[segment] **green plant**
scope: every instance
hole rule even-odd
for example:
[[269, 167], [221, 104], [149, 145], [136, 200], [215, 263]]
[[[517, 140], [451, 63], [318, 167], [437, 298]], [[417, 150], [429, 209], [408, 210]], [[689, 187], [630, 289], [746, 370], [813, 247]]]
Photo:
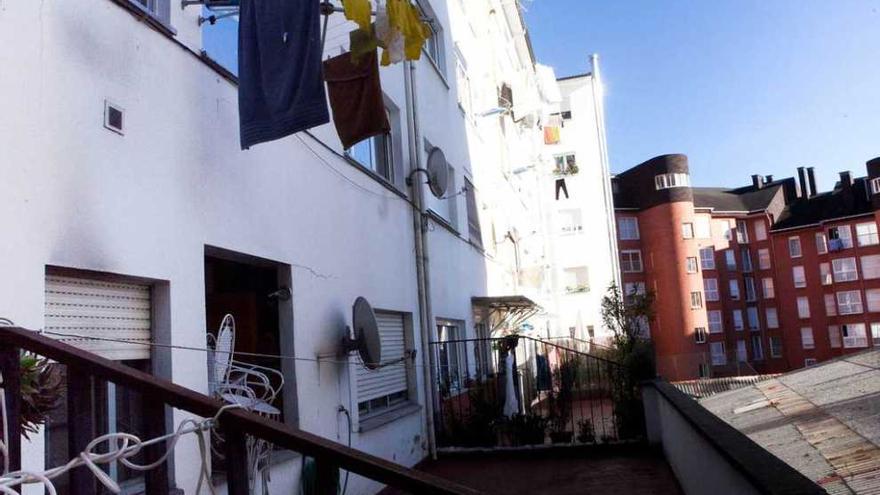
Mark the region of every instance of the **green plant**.
[[21, 400], [21, 423], [22, 433], [26, 438], [38, 432], [40, 426], [44, 424], [49, 415], [60, 403], [64, 389], [60, 374], [56, 372], [55, 365], [51, 364], [47, 359], [30, 353], [22, 353], [20, 360]]
[[547, 425], [547, 420], [538, 414], [530, 413], [524, 414], [517, 414], [505, 420], [501, 428], [506, 429], [511, 435], [514, 445], [531, 445], [544, 443], [545, 432]]
[[578, 421], [577, 425], [578, 427], [577, 441], [580, 443], [591, 443], [595, 442], [595, 432], [593, 424], [590, 419], [583, 419]]
[[579, 361], [572, 359], [564, 362], [554, 369], [552, 375], [552, 386], [547, 396], [548, 414], [549, 423], [551, 431], [559, 433], [570, 430], [567, 429], [571, 413], [572, 404], [574, 397], [574, 387], [579, 371]]

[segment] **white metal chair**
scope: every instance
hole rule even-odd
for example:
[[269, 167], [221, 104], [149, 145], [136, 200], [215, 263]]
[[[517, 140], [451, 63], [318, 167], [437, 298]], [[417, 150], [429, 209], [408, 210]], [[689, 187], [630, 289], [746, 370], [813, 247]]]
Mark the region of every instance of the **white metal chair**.
[[[235, 335], [235, 322], [232, 314], [226, 314], [223, 319], [216, 335], [208, 334], [208, 354], [209, 388], [211, 394], [229, 404], [238, 405], [244, 409], [272, 419], [280, 419], [281, 411], [272, 404], [281, 392], [284, 384], [283, 374], [277, 369], [239, 362], [234, 359]], [[248, 438], [249, 474], [252, 494], [254, 489], [257, 474], [261, 475], [264, 494], [268, 494], [269, 466], [271, 459], [272, 445], [263, 440]]]

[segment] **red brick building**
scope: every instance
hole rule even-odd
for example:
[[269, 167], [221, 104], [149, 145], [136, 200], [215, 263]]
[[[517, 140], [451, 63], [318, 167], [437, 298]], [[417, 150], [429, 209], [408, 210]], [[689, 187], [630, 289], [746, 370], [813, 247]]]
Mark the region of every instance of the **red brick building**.
[[691, 187], [686, 155], [665, 155], [651, 159], [613, 178], [623, 285], [626, 294], [651, 289], [656, 293], [656, 316], [650, 324], [650, 335], [655, 344], [659, 374], [674, 380], [697, 377], [782, 372], [880, 343], [880, 243], [875, 216], [880, 212], [880, 158], [867, 163], [868, 176], [855, 179], [845, 171], [831, 192], [818, 193], [812, 168], [799, 168], [797, 177], [776, 180], [771, 176], [752, 175], [751, 185], [733, 189]]

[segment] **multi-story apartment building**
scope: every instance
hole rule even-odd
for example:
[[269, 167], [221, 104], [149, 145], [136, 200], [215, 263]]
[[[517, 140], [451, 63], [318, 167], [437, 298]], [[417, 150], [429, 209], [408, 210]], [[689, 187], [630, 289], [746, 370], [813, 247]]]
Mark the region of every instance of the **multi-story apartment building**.
[[687, 156], [665, 154], [615, 176], [613, 182], [624, 293], [652, 290], [656, 295], [656, 315], [649, 328], [655, 346], [659, 373], [672, 379], [777, 372], [801, 367], [880, 342], [880, 312], [877, 265], [880, 261], [877, 233], [875, 193], [880, 191], [878, 160], [868, 162], [868, 177], [855, 179], [845, 171], [832, 191], [818, 194], [813, 168], [798, 168], [798, 177], [776, 180], [771, 176], [753, 175], [751, 185], [732, 189], [690, 186]]

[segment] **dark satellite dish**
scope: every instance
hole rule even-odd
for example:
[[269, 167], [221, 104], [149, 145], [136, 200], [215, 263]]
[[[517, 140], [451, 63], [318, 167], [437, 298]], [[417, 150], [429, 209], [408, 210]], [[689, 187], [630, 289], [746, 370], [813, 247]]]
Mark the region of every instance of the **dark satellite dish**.
[[442, 198], [446, 191], [448, 186], [448, 166], [443, 151], [438, 147], [434, 147], [429, 154], [427, 160], [428, 184], [433, 195], [438, 198]]
[[343, 350], [347, 353], [357, 351], [361, 360], [366, 368], [373, 370], [380, 367], [381, 357], [381, 341], [375, 314], [371, 306], [365, 298], [359, 296], [354, 303], [352, 322], [353, 328], [352, 335], [346, 335], [343, 339]]

